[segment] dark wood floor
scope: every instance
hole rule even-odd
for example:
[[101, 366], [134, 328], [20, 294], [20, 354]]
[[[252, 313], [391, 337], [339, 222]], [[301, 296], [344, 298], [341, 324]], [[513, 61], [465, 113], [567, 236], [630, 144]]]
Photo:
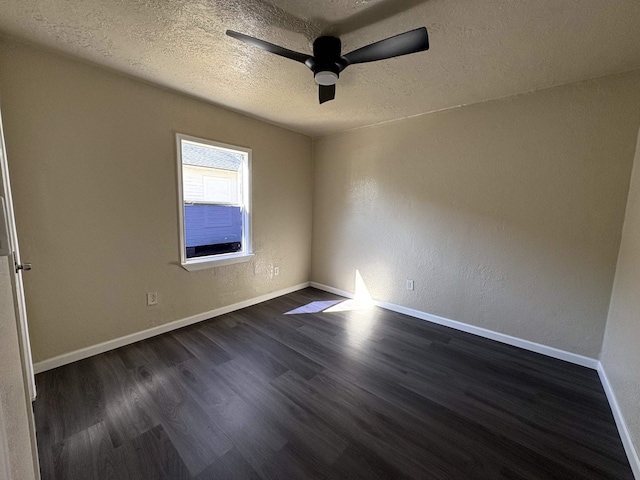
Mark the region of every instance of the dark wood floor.
[[633, 479], [609, 406], [595, 371], [380, 309], [284, 315], [289, 311], [308, 304], [311, 311], [343, 299], [311, 288], [37, 375], [36, 423], [43, 479], [403, 479]]

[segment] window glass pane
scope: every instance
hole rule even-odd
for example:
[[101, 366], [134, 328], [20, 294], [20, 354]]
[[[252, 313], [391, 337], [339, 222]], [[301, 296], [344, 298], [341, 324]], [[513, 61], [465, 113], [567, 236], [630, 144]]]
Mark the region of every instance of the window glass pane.
[[194, 205], [184, 205], [187, 258], [216, 254], [237, 252], [242, 250], [242, 208], [237, 206], [210, 205], [194, 204]]
[[182, 146], [183, 179], [184, 199], [185, 203], [195, 202], [208, 203], [230, 203], [239, 204], [242, 197], [242, 166], [244, 157], [243, 153], [232, 152], [210, 146], [183, 141]]
[[241, 200], [241, 194], [240, 189], [241, 185], [239, 171], [231, 171], [206, 167], [197, 167], [189, 165], [183, 165], [183, 177], [184, 201], [187, 203], [197, 202], [204, 203], [231, 203], [238, 204]]
[[181, 140], [181, 156], [182, 164], [184, 225], [186, 258], [190, 258], [238, 252], [243, 251], [244, 219], [243, 191], [245, 163], [247, 159], [247, 153], [240, 152], [187, 140]]

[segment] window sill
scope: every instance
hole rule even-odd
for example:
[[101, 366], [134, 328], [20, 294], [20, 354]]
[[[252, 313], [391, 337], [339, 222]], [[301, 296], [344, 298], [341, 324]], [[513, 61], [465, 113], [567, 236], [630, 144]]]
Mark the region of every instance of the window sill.
[[196, 271], [244, 262], [250, 261], [254, 254], [252, 253], [235, 253], [231, 254], [219, 255], [215, 257], [205, 257], [198, 259], [190, 260], [187, 262], [181, 264], [184, 269], [188, 271]]

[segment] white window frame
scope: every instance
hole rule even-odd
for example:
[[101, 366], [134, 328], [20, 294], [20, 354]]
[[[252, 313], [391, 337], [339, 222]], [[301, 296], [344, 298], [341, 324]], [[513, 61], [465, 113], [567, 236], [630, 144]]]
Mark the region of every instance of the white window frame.
[[[251, 229], [251, 161], [252, 153], [251, 149], [182, 134], [176, 132], [178, 190], [180, 245], [180, 253], [181, 265], [185, 270], [194, 271], [249, 261], [253, 257]], [[233, 152], [241, 152], [245, 154], [244, 158], [243, 171], [247, 173], [242, 175], [242, 201], [244, 206], [242, 219], [243, 225], [242, 251], [238, 252], [205, 256], [193, 258], [186, 258], [186, 234], [184, 212], [182, 145], [183, 141], [191, 142], [206, 145]]]

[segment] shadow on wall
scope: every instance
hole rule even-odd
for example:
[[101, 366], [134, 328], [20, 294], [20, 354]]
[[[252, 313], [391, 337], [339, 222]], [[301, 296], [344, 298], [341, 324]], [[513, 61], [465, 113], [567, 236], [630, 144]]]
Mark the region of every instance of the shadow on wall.
[[[519, 161], [486, 164], [480, 153], [478, 158], [457, 154], [412, 162], [406, 158], [418, 152], [409, 152], [400, 160], [390, 152], [406, 140], [403, 134], [380, 148], [363, 146], [356, 156], [336, 159], [341, 166], [330, 173], [325, 181], [333, 183], [331, 205], [340, 205], [340, 213], [332, 216], [319, 212], [332, 235], [322, 238], [332, 258], [325, 259], [340, 279], [340, 285], [347, 285], [356, 264], [371, 281], [376, 298], [389, 298], [403, 288], [405, 278], [398, 278], [397, 271], [402, 269], [407, 277], [439, 274], [438, 280], [429, 286], [434, 290], [422, 294], [438, 296], [447, 303], [455, 302], [461, 279], [473, 283], [484, 295], [469, 289], [466, 293], [481, 302], [490, 296], [489, 287], [495, 292], [504, 289], [514, 275], [550, 278], [549, 283], [539, 288], [574, 290], [588, 285], [597, 290], [611, 281], [613, 258], [603, 261], [602, 228], [589, 228], [607, 216], [594, 202], [603, 198], [585, 187], [583, 167], [576, 165], [563, 166], [564, 173], [544, 169], [540, 172], [531, 172], [531, 166]], [[510, 283], [508, 295], [522, 302], [535, 304], [530, 282]], [[599, 189], [595, 171], [592, 183]]]
[[[315, 170], [313, 280], [349, 291], [353, 269], [358, 268], [375, 298], [590, 356], [598, 355], [614, 272], [632, 157], [628, 148], [625, 109], [618, 115], [599, 90], [585, 102], [583, 90], [569, 86], [335, 135], [316, 140], [314, 147]], [[416, 279], [415, 291], [405, 291], [405, 279]]]

